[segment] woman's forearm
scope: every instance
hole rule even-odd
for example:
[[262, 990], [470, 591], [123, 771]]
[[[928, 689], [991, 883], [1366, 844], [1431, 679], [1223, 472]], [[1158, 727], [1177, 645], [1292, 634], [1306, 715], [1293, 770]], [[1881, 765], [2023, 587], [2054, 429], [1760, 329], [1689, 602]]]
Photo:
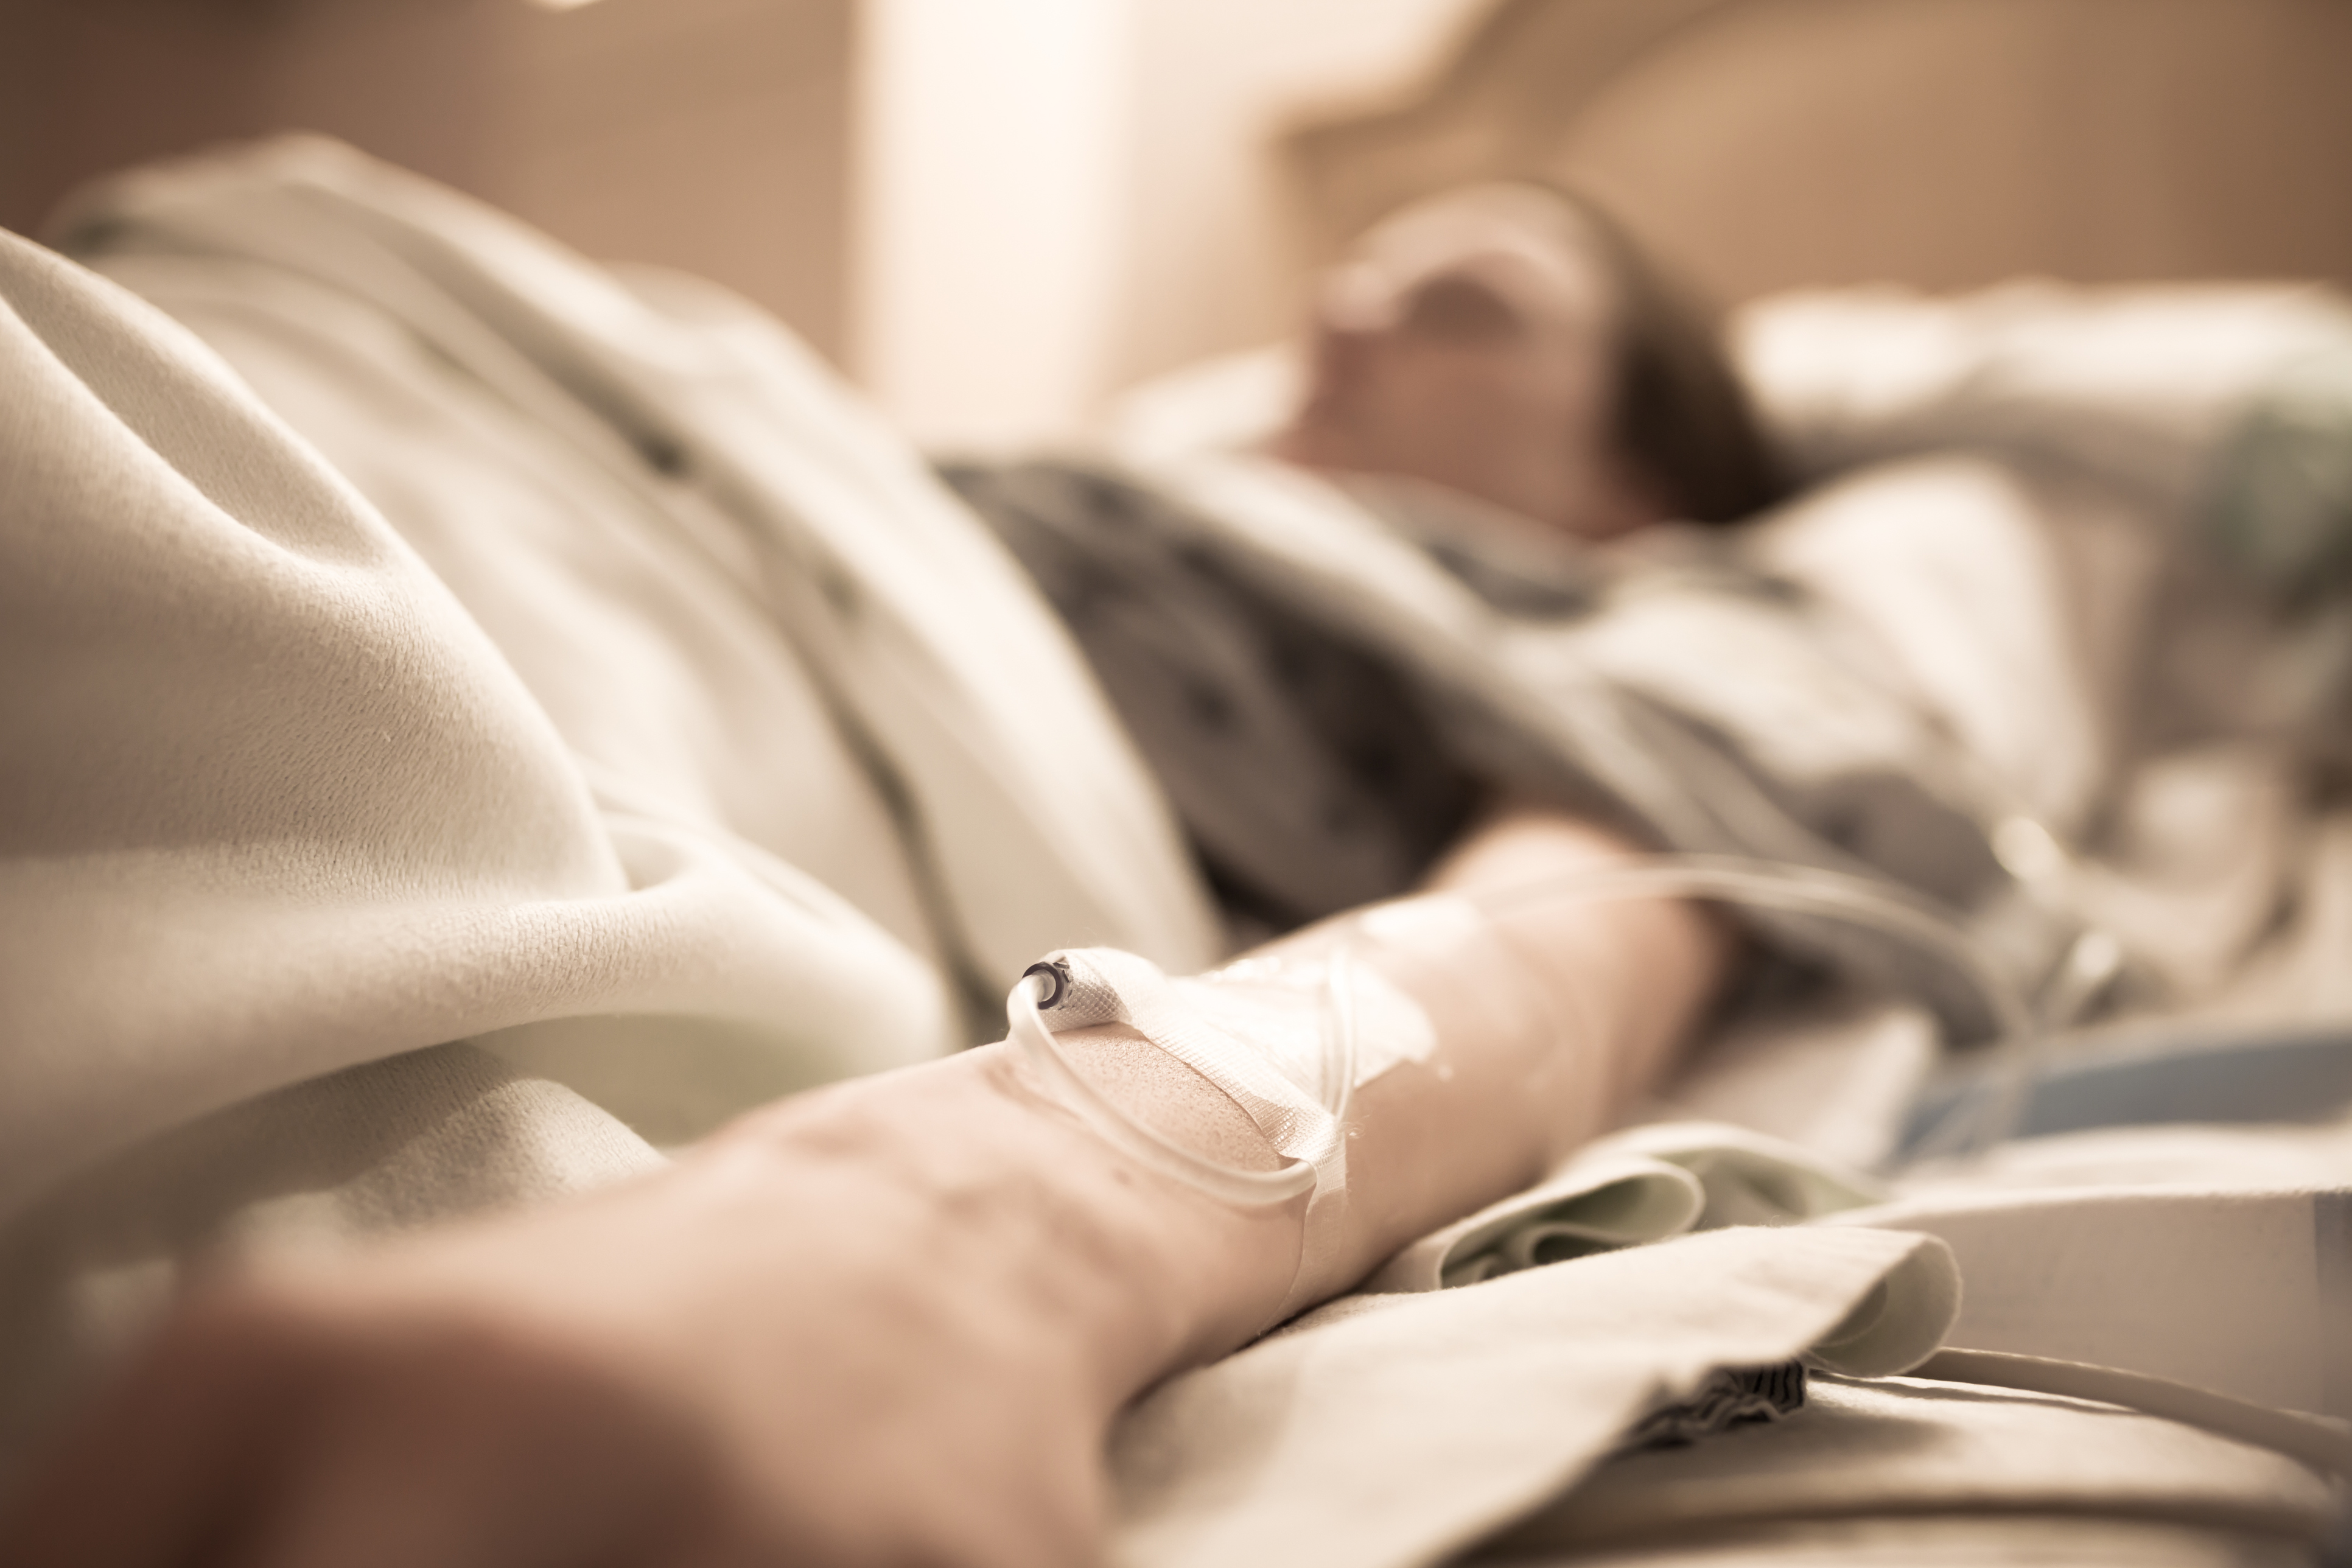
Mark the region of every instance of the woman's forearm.
[[[1232, 1207], [1133, 1164], [1034, 1086], [1002, 1045], [941, 1063], [782, 1102], [739, 1123], [690, 1163], [739, 1172], [747, 1227], [759, 1208], [826, 1206], [825, 1189], [891, 1194], [889, 1226], [934, 1235], [909, 1247], [959, 1279], [989, 1272], [1087, 1355], [1091, 1400], [1104, 1415], [1169, 1369], [1223, 1353], [1260, 1331], [1295, 1284], [1306, 1200], [1258, 1210]], [[1586, 901], [1564, 895], [1475, 924], [1443, 919], [1399, 921], [1380, 959], [1430, 1014], [1440, 1045], [1426, 1061], [1401, 1061], [1360, 1085], [1349, 1118], [1348, 1189], [1340, 1242], [1307, 1293], [1313, 1300], [1339, 1292], [1419, 1235], [1528, 1184], [1568, 1151], [1603, 1130], [1660, 1072], [1717, 984], [1730, 945], [1719, 925], [1693, 905], [1653, 899]], [[1279, 1160], [1240, 1108], [1212, 1083], [1133, 1033], [1113, 1026], [1065, 1036], [1096, 1081], [1221, 1161], [1266, 1169]], [[1506, 815], [1468, 838], [1430, 878], [1430, 893], [1476, 895], [1620, 867], [1634, 853], [1619, 840], [1574, 820], [1534, 812]], [[1329, 936], [1311, 931], [1276, 945], [1314, 947]]]
[[[1428, 879], [1429, 905], [1391, 907], [1378, 943], [1358, 945], [1359, 961], [1375, 963], [1429, 1015], [1439, 1046], [1426, 1060], [1401, 1060], [1359, 1083], [1347, 1125], [1347, 1197], [1339, 1242], [1307, 1285], [1306, 1300], [1342, 1290], [1416, 1237], [1530, 1183], [1564, 1154], [1603, 1130], [1654, 1081], [1713, 993], [1729, 956], [1730, 939], [1714, 918], [1687, 902], [1654, 899], [1580, 900], [1571, 890], [1578, 877], [1622, 867], [1637, 853], [1621, 840], [1578, 820], [1538, 810], [1505, 813], [1466, 838]], [[1078, 1048], [1117, 1056], [1130, 1096], [1147, 1083], [1166, 1125], [1172, 1103], [1205, 1153], [1271, 1168], [1276, 1158], [1236, 1105], [1198, 1075], [1118, 1027], [1077, 1031]], [[1254, 1306], [1290, 1286], [1286, 1262], [1296, 1258], [1303, 1199], [1284, 1211], [1290, 1242], [1276, 1281], [1256, 1279], [1245, 1293]], [[1559, 895], [1509, 903], [1508, 912], [1484, 914], [1457, 901], [1551, 883]], [[1328, 948], [1341, 921], [1277, 942], [1274, 951]], [[1222, 1351], [1234, 1342], [1213, 1337], [1205, 1348]]]
[[1412, 989], [1431, 1013], [1442, 1045], [1428, 1062], [1402, 1062], [1359, 1088], [1350, 1119], [1349, 1245], [1328, 1283], [1330, 1292], [1347, 1287], [1415, 1237], [1529, 1184], [1576, 1147], [1606, 1130], [1656, 1081], [1714, 994], [1731, 955], [1731, 938], [1716, 918], [1695, 904], [1654, 898], [1582, 900], [1570, 891], [1577, 878], [1622, 866], [1638, 854], [1620, 838], [1557, 813], [1509, 812], [1471, 836], [1430, 877], [1429, 891], [1477, 897], [1553, 883], [1563, 889], [1462, 928], [1450, 941], [1432, 932], [1434, 950], [1399, 963], [1422, 977]]
[[[267, 1269], [215, 1289], [184, 1310], [0, 1527], [0, 1564], [479, 1563], [698, 1561], [1046, 1564], [1095, 1561], [1106, 1514], [1100, 1445], [1117, 1409], [1156, 1378], [1245, 1342], [1293, 1296], [1305, 1204], [1236, 1209], [1139, 1166], [1030, 1083], [1003, 1047], [782, 1100], [746, 1117], [657, 1176], [573, 1203], [438, 1231], [334, 1268]], [[1360, 1084], [1348, 1124], [1348, 1201], [1307, 1299], [1337, 1292], [1415, 1236], [1522, 1184], [1569, 1145], [1603, 1127], [1659, 1065], [1713, 984], [1725, 942], [1700, 914], [1672, 903], [1562, 903], [1480, 931], [1440, 921], [1382, 949], [1381, 963], [1432, 1015], [1439, 1047]], [[1096, 1079], [1225, 1162], [1274, 1165], [1276, 1157], [1234, 1100], [1153, 1045], [1114, 1029], [1071, 1041]], [[1472, 890], [1617, 863], [1625, 848], [1575, 824], [1529, 816], [1496, 823], [1439, 870], [1437, 886]]]

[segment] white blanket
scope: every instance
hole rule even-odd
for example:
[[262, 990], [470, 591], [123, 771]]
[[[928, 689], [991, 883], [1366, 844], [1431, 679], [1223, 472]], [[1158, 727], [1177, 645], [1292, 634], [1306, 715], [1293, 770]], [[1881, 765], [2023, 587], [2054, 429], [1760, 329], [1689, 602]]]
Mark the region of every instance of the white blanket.
[[[1039, 952], [1076, 942], [1124, 944], [1182, 973], [1213, 957], [1212, 920], [1158, 800], [1055, 626], [1011, 564], [782, 332], [743, 307], [677, 283], [656, 305], [489, 211], [328, 143], [302, 142], [127, 179], [83, 205], [79, 233], [106, 232], [107, 264], [201, 330], [368, 495], [365, 501], [153, 315], [16, 247], [10, 295], [41, 288], [71, 303], [77, 342], [139, 341], [142, 358], [104, 389], [130, 425], [63, 379], [90, 367], [53, 363], [54, 392], [12, 400], [12, 412], [88, 406], [70, 479], [119, 489], [121, 472], [149, 474], [162, 494], [103, 521], [191, 557], [150, 561], [153, 591], [204, 628], [180, 636], [105, 583], [100, 552], [153, 549], [63, 522], [30, 536], [63, 554], [13, 579], [66, 574], [110, 608], [47, 602], [110, 667], [109, 703], [63, 685], [39, 700], [57, 732], [9, 748], [52, 772], [38, 786], [94, 826], [44, 826], [49, 843], [110, 851], [133, 830], [93, 825], [108, 810], [151, 816], [236, 790], [165, 841], [217, 857], [221, 841], [316, 839], [320, 791], [344, 797], [365, 856], [386, 855], [381, 816], [429, 843], [436, 873], [402, 890], [447, 912], [450, 936], [351, 942], [331, 923], [354, 899], [324, 869], [300, 924], [325, 953], [309, 973], [309, 1018], [238, 1034], [235, 1074], [207, 1045], [163, 1051], [122, 1040], [115, 1061], [79, 1063], [111, 1104], [134, 1077], [177, 1118], [321, 1070], [438, 1041], [534, 1025], [499, 1046], [588, 1089], [657, 1138], [688, 1136], [751, 1100], [950, 1046]], [[51, 1107], [37, 1137], [4, 1126], [0, 1198], [159, 1116], [126, 1116], [118, 1135], [68, 1117], [45, 1078], [19, 1076], [5, 1104]], [[575, 935], [566, 905], [507, 939], [518, 963], [558, 970], [529, 1001], [492, 965], [482, 921], [587, 894], [603, 929], [645, 928], [618, 952]], [[218, 987], [210, 960], [104, 992], [148, 1029], [159, 1010], [183, 1033]], [[433, 984], [393, 983], [401, 1005], [362, 1005], [369, 973], [395, 963], [467, 979], [475, 1005], [424, 1006]], [[178, 773], [220, 721], [249, 731], [241, 786]], [[596, 1025], [554, 1038], [548, 1019], [656, 1015], [711, 1020], [693, 1030]], [[688, 1104], [663, 1084], [677, 1049], [721, 1089]], [[198, 383], [245, 427], [194, 424], [182, 383]], [[253, 535], [290, 513], [307, 531], [270, 552]], [[168, 921], [229, 934], [225, 912], [171, 910]], [[254, 887], [255, 920], [286, 921], [276, 882]], [[10, 629], [47, 653], [54, 623], [16, 617]], [[121, 727], [103, 766], [77, 727]], [[205, 497], [207, 470], [229, 463], [240, 484]], [[17, 509], [58, 506], [42, 475]], [[87, 889], [88, 867], [66, 858], [53, 874]], [[247, 688], [259, 671], [277, 688], [266, 710]], [[167, 1085], [157, 1054], [202, 1084]], [[38, 1006], [64, 977], [10, 997]]]
[[[814, 1079], [918, 1058], [953, 1043], [970, 1005], [1047, 947], [1115, 942], [1185, 971], [1212, 956], [1212, 922], [1159, 803], [1059, 634], [1006, 562], [775, 328], [677, 279], [618, 282], [491, 214], [330, 145], [300, 142], [123, 181], [88, 199], [67, 231], [75, 243], [211, 342], [35, 246], [0, 236], [0, 643], [12, 673], [0, 710], [0, 1475], [104, 1348], [167, 1301], [180, 1261], [203, 1247], [336, 1242], [594, 1184], [657, 1161], [646, 1139], [690, 1136], [736, 1107]], [[1949, 1251], [1929, 1237], [1864, 1230], [1726, 1231], [1426, 1296], [1346, 1303], [1150, 1395], [1118, 1435], [1119, 1559], [1137, 1564], [1433, 1562], [1591, 1471], [1628, 1424], [1718, 1365], [1813, 1356], [1859, 1374], [1897, 1371], [1930, 1350], [1957, 1307]], [[1675, 1157], [1648, 1174], [1710, 1196], [1729, 1167]], [[2263, 1469], [2245, 1483], [2272, 1507], [2298, 1483]]]
[[659, 304], [483, 208], [330, 144], [297, 141], [115, 185], [83, 208], [83, 239], [106, 224], [115, 264], [243, 360], [269, 405], [179, 321], [55, 254], [5, 234], [0, 242], [0, 1451], [163, 1302], [190, 1254], [239, 1241], [346, 1239], [612, 1180], [747, 1106], [807, 1084], [924, 1058], [968, 1039], [1024, 964], [1052, 947], [1114, 942], [1184, 973], [1215, 956], [1213, 921], [1160, 801], [1056, 626], [1008, 560], [779, 328], [726, 299], [682, 283], [646, 286]]

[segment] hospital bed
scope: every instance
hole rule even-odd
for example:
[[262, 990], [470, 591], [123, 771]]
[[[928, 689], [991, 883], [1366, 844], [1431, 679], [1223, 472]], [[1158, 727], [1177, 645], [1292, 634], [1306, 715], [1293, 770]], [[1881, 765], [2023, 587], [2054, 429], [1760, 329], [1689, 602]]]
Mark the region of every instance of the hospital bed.
[[[1480, 179], [1559, 180], [1595, 198], [1753, 330], [1793, 290], [1819, 300], [1959, 295], [2032, 278], [2104, 289], [2272, 280], [2352, 281], [2352, 101], [2337, 87], [2352, 62], [2352, 8], [2327, 1], [1921, 0], [1506, 0], [1480, 10], [1410, 91], [1295, 121], [1268, 151], [1297, 201], [1294, 237], [1304, 278], [1380, 216], [1416, 197]], [[2352, 1051], [2339, 996], [2304, 987], [2242, 1017], [2144, 1013], [2063, 1035], [2001, 1112], [2009, 1144], [1970, 1169], [1982, 1188], [2137, 1184], [2173, 1194], [2175, 1216], [2142, 1229], [2119, 1208], [2042, 1209], [2042, 1223], [1971, 1231], [1990, 1210], [1941, 1226], [1977, 1287], [1952, 1342], [2153, 1367], [2171, 1355], [2134, 1339], [2153, 1316], [2213, 1314], [2203, 1332], [2296, 1342], [2317, 1384], [2254, 1398], [2342, 1418], [2335, 1381], [2352, 1320], [2339, 1285], [2348, 1257], [2331, 1206], [2344, 1174], [2284, 1152], [2327, 1143]], [[2334, 1549], [2254, 1531], [2225, 1548], [2205, 1533], [2230, 1512], [2189, 1502], [2158, 1524], [2109, 1489], [2119, 1533], [2099, 1539], [2101, 1503], [2063, 1504], [2065, 1461], [2005, 1479], [2000, 1447], [1906, 1421], [1979, 1396], [1912, 1380], [1897, 1384], [1920, 1404], [1882, 1426], [1801, 1440], [1796, 1423], [1717, 1438], [1685, 1456], [1636, 1455], [1559, 1496], [1478, 1557], [1553, 1563], [2145, 1562], [2293, 1559]], [[1242, 440], [1296, 384], [1276, 353], [1162, 377], [1123, 405], [1118, 437], [1147, 462], [1186, 444]], [[2230, 1309], [2199, 1300], [2193, 1276], [2231, 1271], [2268, 1223], [2245, 1207], [2191, 1219], [2194, 1188], [2213, 1182], [2310, 1194], [2316, 1206], [2286, 1222], [2297, 1262]], [[1828, 1094], [1795, 1058], [1753, 1071], [1703, 1058], [1673, 1099], [1738, 1118], [1769, 1098], [1773, 1072], [1818, 1101]], [[1979, 1063], [1922, 1087], [1883, 1159], [1897, 1168], [1953, 1108], [1997, 1074]], [[1916, 1445], [1918, 1472], [1864, 1502], [1877, 1454]], [[2219, 1387], [2233, 1374], [2173, 1361], [2174, 1378]], [[2084, 1479], [2102, 1467], [2095, 1433], [2076, 1448]], [[2104, 1269], [2110, 1289], [2066, 1294]], [[2119, 1426], [2112, 1453], [2136, 1451]]]
[[[1810, 1050], [1706, 1055], [1669, 1096], [1679, 1120], [1636, 1129], [1501, 1220], [1641, 1239], [1670, 1237], [1705, 1216], [1843, 1224], [1738, 1230], [1518, 1268], [1474, 1289], [1385, 1289], [1342, 1301], [1235, 1357], [1156, 1390], [1118, 1436], [1121, 1562], [1408, 1564], [1468, 1553], [1565, 1563], [2304, 1562], [2325, 1548], [2339, 1502], [2347, 1222], [2331, 1000], [2314, 981], [2294, 1020], [2262, 1035], [2209, 1018], [2195, 1035], [2145, 1016], [2023, 1084], [2000, 1130], [2078, 1133], [2137, 1121], [2173, 1122], [2174, 1144], [2023, 1142], [1898, 1193], [1845, 1185], [1852, 1167], [1904, 1156], [1983, 1075], [2000, 1098], [2002, 1061], [1934, 1083], [1906, 1110], [1921, 1037], [1898, 1021]], [[1538, 173], [1574, 181], [1733, 304], [1791, 288], [1896, 281], [1958, 290], [2035, 272], [2094, 284], [2221, 278], [2352, 279], [2352, 200], [2339, 176], [2352, 109], [2336, 85], [2352, 54], [2352, 12], [2332, 0], [2106, 0], [2101, 4], [1826, 0], [1507, 0], [1479, 19], [1412, 101], [1299, 129], [1278, 150], [1301, 192], [1302, 255], [1322, 258], [1397, 201], [1472, 179]], [[799, 453], [735, 447], [753, 496], [887, 495], [926, 542], [951, 533], [916, 474], [847, 416]], [[638, 507], [668, 506], [688, 462], [653, 436], [683, 400], [626, 352], [596, 342], [568, 372], [597, 387], [615, 426], [581, 437]], [[1809, 1406], [1665, 1445], [1619, 1446], [1661, 1393], [1707, 1394], [1712, 1371], [1782, 1369], [1803, 1352], [1816, 1375]], [[2002, 1394], [1969, 1363], [1917, 1363], [1956, 1321], [1955, 1343], [2119, 1368], [2125, 1380]], [[1820, 1152], [1837, 1128], [1804, 1115], [1863, 1061], [1890, 1068], [1864, 1111], [1887, 1137]], [[496, 265], [425, 256], [546, 345], [571, 295], [496, 294]], [[518, 407], [544, 390], [532, 364], [454, 326], [448, 342]], [[820, 579], [793, 614], [925, 618], [848, 575]], [[765, 345], [753, 381], [776, 407], [807, 407], [805, 366]], [[702, 868], [709, 843], [646, 828], [632, 866]], [[768, 867], [813, 932], [846, 925], [818, 882]], [[637, 824], [660, 814], [592, 769], [577, 807]], [[811, 559], [854, 558], [859, 519], [845, 511], [793, 541]], [[1433, 1254], [1433, 1274], [1503, 1245], [1489, 1215]], [[2179, 1125], [2214, 1079], [2236, 1089], [2226, 1131]], [[867, 998], [891, 991], [900, 971], [843, 938]], [[1804, 1319], [1830, 1275], [1862, 1299], [1851, 1317]], [[1023, 713], [1005, 711], [982, 750], [1020, 760]], [[1765, 1143], [1737, 1129], [1768, 1098], [1789, 1114]], [[735, 319], [690, 290], [661, 296], [695, 321]], [[623, 1013], [659, 987], [622, 974], [608, 1003]], [[799, 972], [765, 980], [797, 1003], [825, 978]], [[2180, 1403], [2199, 1384], [2226, 1383], [2224, 1409]], [[1725, 1280], [1739, 1280], [1753, 1311], [1717, 1310]], [[2315, 917], [2304, 950], [2325, 956], [2331, 927]], [[2194, 1180], [2123, 1182], [2128, 1164]], [[154, 276], [157, 243], [123, 271]], [[1885, 1240], [1928, 1233], [1951, 1252]], [[1652, 1343], [1661, 1322], [1699, 1337]], [[2285, 1106], [2303, 1125], [2259, 1131]]]

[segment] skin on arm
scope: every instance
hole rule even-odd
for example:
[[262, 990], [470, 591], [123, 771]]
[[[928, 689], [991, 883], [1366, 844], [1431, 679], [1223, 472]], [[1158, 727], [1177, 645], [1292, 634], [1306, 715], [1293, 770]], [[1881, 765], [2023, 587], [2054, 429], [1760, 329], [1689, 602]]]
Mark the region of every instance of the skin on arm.
[[[1107, 1509], [1101, 1444], [1118, 1409], [1156, 1379], [1245, 1343], [1285, 1300], [1298, 1263], [1304, 1202], [1244, 1211], [1140, 1169], [1032, 1086], [1000, 1046], [783, 1100], [742, 1119], [659, 1175], [569, 1204], [439, 1231], [330, 1268], [279, 1266], [200, 1291], [83, 1424], [0, 1530], [6, 1568], [160, 1565], [526, 1568], [532, 1564], [1082, 1564], [1098, 1559]], [[1394, 976], [1430, 1010], [1443, 1043], [1427, 1063], [1404, 1062], [1360, 1087], [1348, 1123], [1349, 1179], [1341, 1244], [1314, 1294], [1336, 1293], [1417, 1235], [1526, 1184], [1568, 1147], [1597, 1131], [1660, 1070], [1709, 994], [1727, 954], [1723, 932], [1690, 905], [1644, 900], [1555, 904], [1477, 932], [1403, 944]], [[1272, 1165], [1275, 1156], [1230, 1099], [1150, 1044], [1107, 1028], [1064, 1037], [1093, 1071], [1225, 1160]], [[1632, 851], [1601, 832], [1558, 816], [1517, 812], [1487, 825], [1437, 869], [1433, 887], [1470, 891], [1617, 863]]]

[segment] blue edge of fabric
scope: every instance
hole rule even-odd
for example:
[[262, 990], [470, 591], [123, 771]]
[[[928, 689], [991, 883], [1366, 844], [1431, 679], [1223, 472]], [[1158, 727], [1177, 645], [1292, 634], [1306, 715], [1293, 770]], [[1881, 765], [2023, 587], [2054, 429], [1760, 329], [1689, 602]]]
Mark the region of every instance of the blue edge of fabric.
[[[2109, 1042], [2085, 1048], [2045, 1068], [2026, 1096], [2011, 1136], [2032, 1137], [2125, 1125], [2301, 1121], [2334, 1117], [2352, 1098], [2352, 1027], [2338, 1024], [2265, 1028], [2170, 1026], [2119, 1033]], [[1895, 1159], [1906, 1158], [1962, 1100], [1987, 1091], [2004, 1066], [1990, 1059], [1972, 1070], [1932, 1085], [1914, 1104]]]

